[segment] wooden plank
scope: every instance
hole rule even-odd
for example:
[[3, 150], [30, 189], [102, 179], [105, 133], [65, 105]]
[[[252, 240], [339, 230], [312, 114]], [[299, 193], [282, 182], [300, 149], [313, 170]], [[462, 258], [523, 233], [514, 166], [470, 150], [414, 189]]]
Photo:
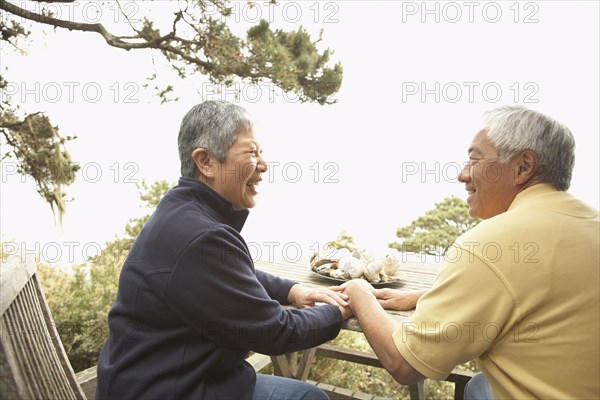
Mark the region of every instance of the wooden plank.
[[[297, 281], [308, 286], [318, 286], [325, 287], [338, 284], [326, 278], [318, 276], [311, 271], [308, 262], [285, 263], [283, 262], [269, 262], [260, 260], [255, 263], [256, 267], [265, 271], [281, 277]], [[441, 267], [440, 265], [415, 262], [407, 262], [402, 266], [401, 271], [405, 275], [405, 279], [396, 284], [391, 284], [386, 287], [389, 287], [406, 290], [416, 290], [430, 287], [434, 279]]]
[[351, 390], [344, 388], [334, 386], [334, 385], [307, 380], [306, 382], [316, 386], [325, 391], [331, 400], [394, 400], [386, 397], [376, 397], [370, 394]]
[[0, 288], [0, 315], [3, 315], [17, 296], [23, 289], [30, 280], [37, 270], [37, 266], [34, 261], [33, 257], [25, 257], [14, 255], [8, 256], [4, 255], [0, 261]]
[[270, 356], [274, 367], [274, 371], [275, 375], [281, 376], [289, 378], [293, 378], [293, 373], [291, 367], [287, 358], [285, 355], [280, 355], [276, 356]]
[[375, 397], [373, 395], [361, 392], [354, 392], [353, 395], [354, 398], [358, 400], [371, 400]]
[[253, 367], [256, 372], [258, 372], [272, 363], [271, 358], [270, 356], [257, 353], [254, 353], [245, 360]]
[[76, 379], [83, 391], [87, 399], [91, 400], [95, 399], [95, 395], [97, 383], [97, 369], [95, 364], [94, 366], [82, 371], [76, 373]]
[[354, 392], [351, 390], [345, 388], [339, 387], [335, 387], [333, 391], [333, 392], [337, 396], [333, 396], [335, 397], [340, 396], [340, 398], [345, 398], [354, 399]]
[[326, 344], [323, 344], [319, 346], [318, 345], [316, 354], [317, 356], [330, 358], [347, 361], [380, 368], [384, 368], [375, 354], [370, 353]]
[[413, 400], [424, 400], [425, 398], [424, 381], [419, 381], [419, 382], [409, 385], [409, 389], [410, 399]]
[[317, 348], [311, 348], [303, 351], [302, 358], [297, 370], [295, 378], [303, 381], [307, 379], [317, 350]]
[[320, 388], [329, 394], [334, 392], [335, 386], [333, 385], [321, 382], [320, 383], [316, 383], [316, 386]]
[[449, 376], [445, 380], [450, 382], [454, 382], [455, 385], [454, 396], [455, 399], [464, 399], [464, 392], [466, 385], [471, 378], [475, 375], [475, 372], [467, 371], [460, 370], [455, 368]]
[[451, 373], [445, 380], [451, 382], [457, 383], [458, 382], [467, 382], [476, 374], [475, 372], [462, 370], [455, 368]]

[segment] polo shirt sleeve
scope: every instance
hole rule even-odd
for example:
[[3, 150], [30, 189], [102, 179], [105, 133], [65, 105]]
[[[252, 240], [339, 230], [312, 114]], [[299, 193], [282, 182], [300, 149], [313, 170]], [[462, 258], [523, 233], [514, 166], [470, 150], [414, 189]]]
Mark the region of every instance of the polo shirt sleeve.
[[446, 378], [456, 365], [472, 360], [478, 357], [509, 332], [508, 322], [515, 310], [516, 296], [505, 279], [495, 267], [484, 262], [482, 258], [461, 248], [455, 248], [459, 256], [452, 262], [446, 261], [444, 268], [440, 272], [431, 290], [422, 296], [410, 321], [404, 323], [392, 336], [398, 350], [407, 362], [418, 371], [429, 378], [441, 380]]

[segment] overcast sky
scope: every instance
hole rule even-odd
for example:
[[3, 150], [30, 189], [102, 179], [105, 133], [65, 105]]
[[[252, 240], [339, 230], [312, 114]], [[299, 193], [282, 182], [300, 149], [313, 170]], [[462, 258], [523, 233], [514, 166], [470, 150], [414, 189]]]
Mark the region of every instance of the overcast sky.
[[[542, 111], [569, 126], [577, 141], [576, 163], [570, 192], [597, 208], [599, 201], [599, 3], [595, 1], [477, 2], [307, 1], [283, 3], [274, 7], [258, 1], [253, 9], [244, 2], [237, 3], [231, 21], [240, 33], [261, 16], [277, 27], [288, 29], [301, 25], [315, 35], [323, 28], [322, 48], [334, 49], [333, 60], [343, 63], [344, 80], [335, 105], [303, 104], [269, 84], [237, 84], [238, 95], [230, 88], [216, 87], [200, 76], [183, 81], [176, 79], [159, 54], [146, 51], [125, 51], [108, 47], [97, 34], [35, 28], [27, 55], [16, 54], [2, 43], [1, 68], [9, 84], [6, 93], [26, 112], [45, 111], [63, 134], [80, 136], [67, 147], [83, 169], [66, 192], [75, 199], [68, 204], [62, 228], [56, 225], [49, 207], [36, 195], [34, 183], [15, 174], [13, 161], [2, 161], [1, 224], [2, 241], [14, 243], [15, 252], [40, 251], [44, 261], [78, 262], [95, 253], [116, 235], [122, 235], [127, 220], [143, 215], [135, 181], [178, 180], [179, 166], [176, 141], [180, 120], [191, 106], [205, 99], [222, 99], [238, 103], [250, 110], [271, 169], [259, 188], [257, 202], [242, 232], [257, 259], [305, 257], [346, 229], [360, 246], [377, 252], [395, 240], [395, 228], [408, 224], [450, 194], [466, 198], [464, 187], [455, 177], [466, 156], [466, 150], [474, 134], [482, 127], [482, 112], [497, 106], [518, 103]], [[125, 31], [127, 24], [110, 1], [103, 8], [83, 2], [55, 9], [65, 18], [102, 22], [115, 31]], [[173, 83], [180, 101], [161, 105], [143, 85], [155, 71], [161, 83]], [[149, 6], [158, 18], [170, 15], [177, 2], [155, 2], [150, 6], [137, 2], [121, 2], [130, 19], [141, 19]], [[14, 2], [35, 11], [36, 3]]]

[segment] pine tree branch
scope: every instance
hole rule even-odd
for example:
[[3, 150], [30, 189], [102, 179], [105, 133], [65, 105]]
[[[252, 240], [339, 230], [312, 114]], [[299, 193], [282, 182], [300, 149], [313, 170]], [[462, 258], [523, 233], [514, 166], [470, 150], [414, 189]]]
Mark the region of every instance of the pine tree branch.
[[[62, 28], [86, 32], [94, 32], [100, 34], [110, 46], [127, 50], [135, 49], [150, 48], [165, 50], [170, 51], [170, 46], [164, 46], [164, 42], [169, 42], [173, 40], [182, 40], [181, 38], [177, 38], [174, 30], [166, 35], [151, 40], [147, 40], [139, 36], [129, 37], [124, 37], [113, 35], [101, 23], [89, 23], [66, 21], [49, 16], [36, 13], [17, 6], [5, 0], [0, 0], [0, 8], [10, 13], [23, 18], [40, 23]], [[122, 40], [126, 38], [140, 39], [144, 42], [129, 42]], [[173, 26], [181, 17], [180, 15], [176, 15]]]

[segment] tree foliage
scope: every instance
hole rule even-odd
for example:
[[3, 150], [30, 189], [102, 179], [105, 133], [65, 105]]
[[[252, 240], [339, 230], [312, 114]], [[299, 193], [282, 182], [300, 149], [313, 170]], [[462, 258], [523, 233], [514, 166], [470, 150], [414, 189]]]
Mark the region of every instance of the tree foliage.
[[[229, 84], [237, 77], [254, 82], [268, 80], [288, 92], [296, 93], [302, 101], [315, 101], [321, 104], [332, 102], [329, 97], [339, 90], [342, 77], [342, 67], [339, 63], [330, 68], [326, 66], [332, 53], [329, 49], [319, 52], [316, 45], [321, 39], [321, 35], [315, 42], [301, 26], [296, 31], [287, 32], [280, 29], [272, 30], [269, 23], [263, 19], [249, 29], [245, 40], [232, 33], [227, 24], [227, 17], [231, 16], [232, 8], [229, 0], [186, 0], [180, 10], [173, 13], [169, 32], [163, 33], [155, 26], [159, 23], [145, 17], [133, 23], [123, 11], [123, 17], [129, 21], [130, 33], [123, 35], [112, 34], [102, 23], [80, 22], [56, 18], [48, 11], [41, 8], [40, 12], [34, 12], [4, 0], [0, 0], [0, 8], [8, 13], [8, 17], [17, 17], [43, 24], [76, 31], [95, 33], [101, 36], [109, 46], [126, 50], [153, 49], [159, 51], [169, 62], [182, 79], [198, 73], [209, 77], [212, 82]], [[15, 45], [19, 38], [29, 34], [15, 18], [1, 23], [0, 28], [3, 40]], [[37, 3], [71, 3], [75, 0], [49, 1], [36, 0]]]
[[410, 252], [423, 253], [431, 255], [443, 255], [446, 251], [459, 236], [479, 223], [478, 219], [470, 217], [468, 210], [468, 204], [463, 200], [454, 196], [451, 196], [436, 204], [434, 209], [429, 210], [424, 214], [408, 225], [397, 229], [396, 234], [400, 241], [389, 244], [389, 247], [405, 252]]
[[[40, 7], [35, 11], [28, 10], [21, 4], [0, 0], [0, 36], [0, 44], [5, 44], [21, 50], [22, 43], [30, 34], [23, 21], [54, 27], [100, 35], [109, 46], [125, 50], [153, 50], [159, 52], [182, 79], [199, 74], [206, 76], [213, 83], [231, 85], [237, 78], [250, 83], [268, 81], [289, 93], [295, 93], [301, 102], [333, 103], [332, 96], [340, 89], [342, 78], [342, 67], [340, 63], [328, 67], [332, 50], [326, 49], [320, 52], [317, 48], [322, 32], [315, 41], [301, 26], [296, 30], [272, 29], [268, 21], [262, 20], [248, 29], [246, 38], [237, 37], [228, 26], [228, 18], [233, 13], [230, 0], [185, 0], [178, 2], [179, 9], [170, 16], [170, 27], [167, 32], [160, 31], [159, 22], [146, 17], [132, 21], [117, 0], [116, 2], [130, 32], [123, 34], [111, 33], [104, 24], [57, 18], [47, 6], [52, 3], [75, 3], [75, 0], [34, 0]], [[32, 171], [38, 172], [35, 178], [40, 194], [60, 216], [64, 213], [63, 186], [71, 183], [76, 170], [63, 144], [74, 137], [61, 138], [49, 119], [37, 110], [21, 116], [17, 109], [6, 102], [0, 110], [0, 126], [4, 141], [11, 150], [5, 153], [19, 162], [19, 172], [30, 175]], [[167, 101], [167, 95], [174, 90], [172, 84], [157, 90], [162, 101]], [[32, 142], [38, 146], [30, 157], [25, 157], [32, 147]], [[0, 90], [6, 87], [6, 80], [0, 76]], [[25, 144], [20, 138], [24, 131], [28, 138]], [[52, 167], [41, 164], [44, 157]], [[140, 2], [153, 7], [159, 3]]]
[[[65, 194], [62, 187], [73, 183], [79, 166], [71, 161], [71, 157], [65, 147], [65, 143], [76, 138], [71, 136], [61, 137], [58, 132], [58, 127], [53, 125], [47, 116], [38, 112], [27, 115], [23, 118], [19, 118], [14, 110], [10, 109], [8, 104], [0, 101], [0, 131], [2, 138], [7, 145], [8, 151], [1, 153], [2, 160], [11, 158], [18, 160], [15, 172], [31, 176], [35, 182], [37, 192], [50, 206], [54, 214], [58, 214], [59, 222], [65, 210]], [[0, 91], [4, 90], [6, 83], [0, 75]]]
[[342, 231], [335, 240], [326, 243], [325, 247], [337, 250], [343, 249], [347, 249], [352, 252], [358, 249], [354, 241], [354, 239], [347, 231]]

